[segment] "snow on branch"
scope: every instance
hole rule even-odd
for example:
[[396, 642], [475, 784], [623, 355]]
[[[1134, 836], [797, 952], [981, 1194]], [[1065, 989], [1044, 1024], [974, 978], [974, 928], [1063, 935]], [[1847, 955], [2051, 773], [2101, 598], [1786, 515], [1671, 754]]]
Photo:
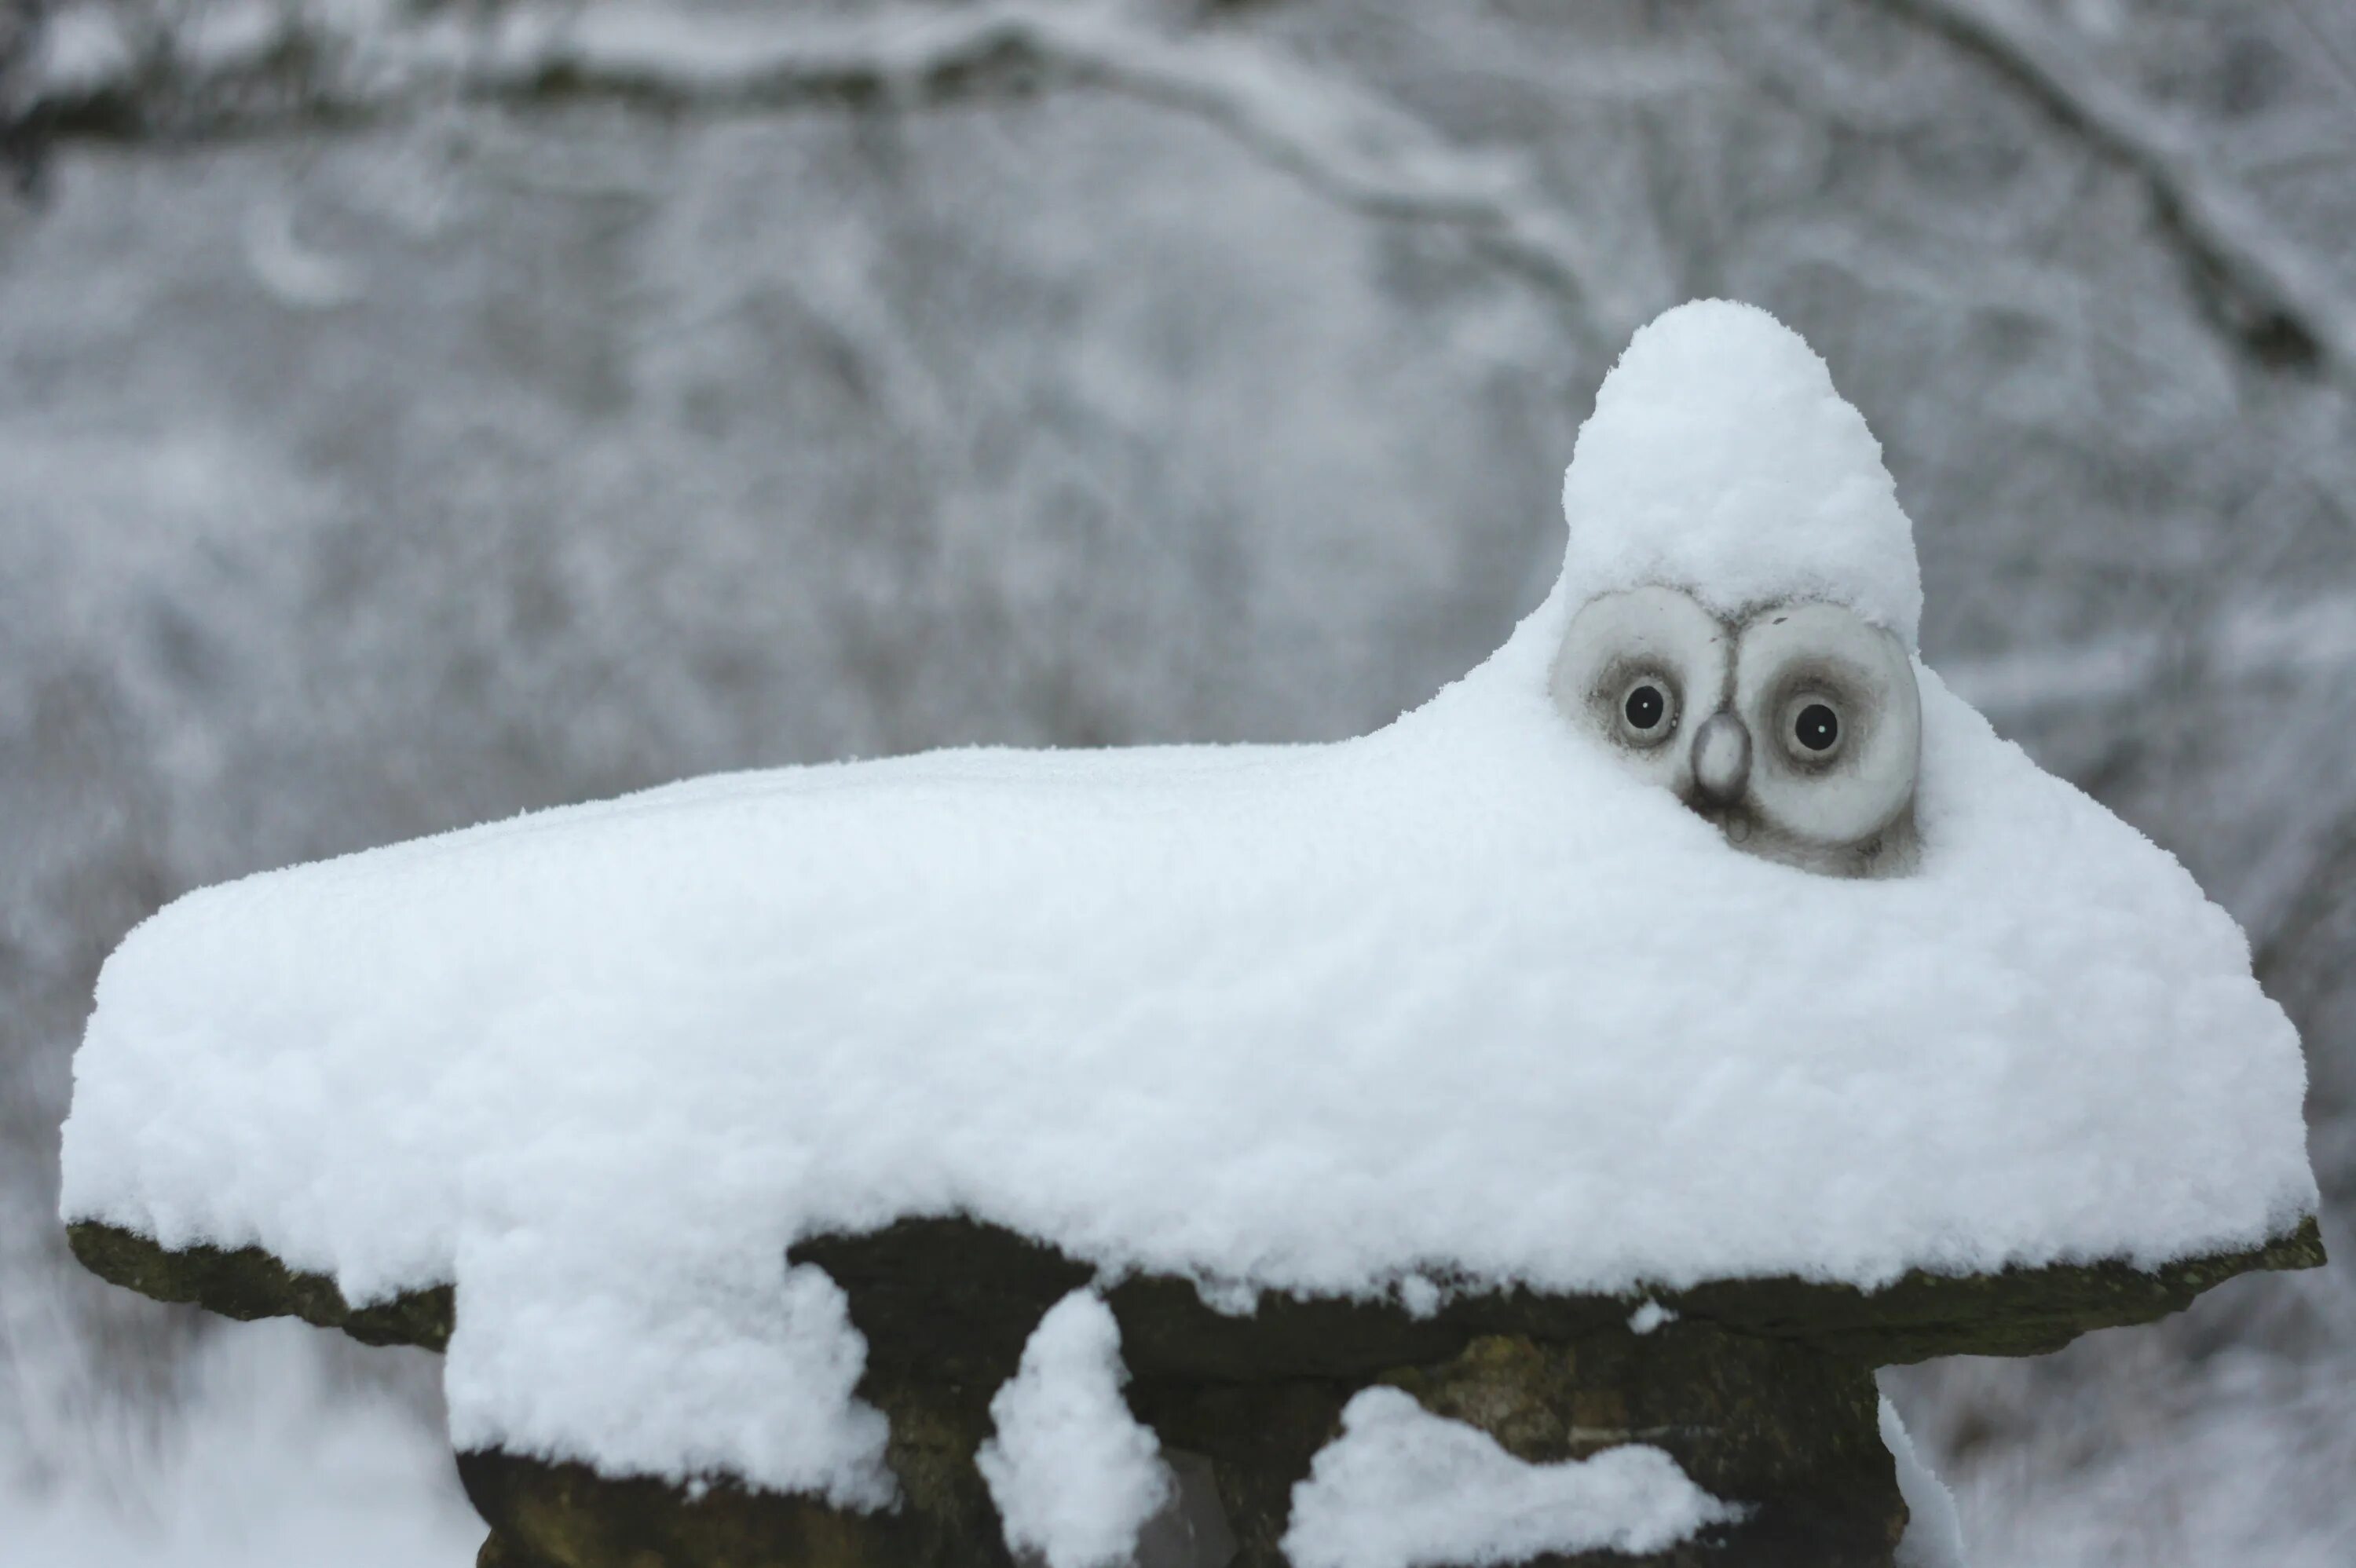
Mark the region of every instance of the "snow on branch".
[[436, 90], [476, 100], [527, 101], [572, 93], [723, 107], [834, 100], [926, 102], [980, 91], [1070, 83], [1130, 95], [1208, 123], [1336, 201], [1376, 218], [1451, 227], [1565, 301], [1574, 326], [1591, 343], [1618, 342], [1642, 319], [1638, 305], [1612, 295], [1585, 237], [1544, 193], [1526, 160], [1507, 151], [1462, 148], [1391, 102], [1280, 51], [1221, 32], [1174, 34], [1147, 28], [1124, 7], [1079, 0], [1001, 0], [955, 8], [899, 5], [854, 21], [705, 16], [636, 0], [608, 0], [582, 8], [515, 7], [485, 23], [448, 16], [394, 30], [338, 38], [263, 0], [235, 0], [234, 13], [215, 7], [205, 28], [138, 49], [108, 34], [111, 13], [80, 8], [57, 19], [42, 86], [58, 123], [100, 134], [145, 128], [137, 94], [165, 94], [181, 107], [175, 131], [224, 133], [296, 115], [338, 119], [384, 112]]
[[2051, 111], [2142, 175], [2193, 256], [2225, 283], [2247, 314], [2242, 326], [2253, 336], [2286, 336], [2321, 361], [2337, 379], [2356, 384], [2356, 298], [2256, 201], [2220, 171], [2204, 150], [2198, 132], [2145, 101], [2105, 71], [2062, 29], [2013, 0], [1901, 0], [1902, 4], [1951, 37], [1987, 59]]
[[[1290, 52], [1225, 28], [1165, 31], [1114, 0], [989, 0], [956, 7], [901, 3], [853, 19], [705, 14], [646, 0], [594, 0], [584, 6], [528, 4], [351, 30], [334, 9], [278, 0], [226, 0], [191, 11], [177, 27], [134, 27], [122, 9], [84, 1], [54, 13], [31, 91], [39, 122], [66, 135], [228, 134], [307, 118], [344, 123], [436, 96], [521, 103], [580, 95], [723, 109], [824, 101], [923, 102], [1066, 84], [1127, 95], [1209, 124], [1339, 203], [1378, 219], [1448, 227], [1556, 296], [1586, 346], [1617, 345], [1648, 312], [1612, 283], [1612, 271], [1516, 150], [1464, 147], [1386, 98]], [[2057, 26], [2014, 0], [1902, 0], [1916, 16], [1980, 57], [2147, 180], [2182, 241], [2238, 305], [2242, 331], [2318, 357], [2340, 379], [2356, 384], [2356, 296], [2206, 153], [2197, 131], [2138, 97]]]

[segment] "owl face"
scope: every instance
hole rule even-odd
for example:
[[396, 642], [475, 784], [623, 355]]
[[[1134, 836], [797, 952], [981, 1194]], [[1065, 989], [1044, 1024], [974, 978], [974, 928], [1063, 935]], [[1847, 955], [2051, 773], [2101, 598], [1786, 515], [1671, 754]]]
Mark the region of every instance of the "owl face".
[[1655, 586], [1596, 597], [1576, 613], [1555, 662], [1554, 701], [1570, 721], [1596, 736], [1636, 774], [1672, 791], [1745, 851], [1825, 874], [1873, 877], [1902, 871], [1913, 852], [1912, 811], [1920, 754], [1920, 699], [1911, 660], [1898, 638], [1837, 605], [1815, 602], [1776, 603], [1731, 621], [1719, 618], [1679, 590]]

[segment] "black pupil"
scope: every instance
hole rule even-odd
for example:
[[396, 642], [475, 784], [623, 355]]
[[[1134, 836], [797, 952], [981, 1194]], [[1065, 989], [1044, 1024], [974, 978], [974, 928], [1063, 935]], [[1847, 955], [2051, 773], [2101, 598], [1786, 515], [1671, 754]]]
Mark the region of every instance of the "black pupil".
[[1646, 684], [1638, 686], [1628, 693], [1624, 705], [1625, 715], [1630, 725], [1638, 731], [1650, 731], [1660, 723], [1665, 713], [1665, 698], [1657, 687]]
[[1834, 745], [1839, 736], [1839, 721], [1834, 710], [1826, 704], [1815, 703], [1803, 709], [1796, 719], [1795, 732], [1800, 742], [1812, 751], [1823, 752]]

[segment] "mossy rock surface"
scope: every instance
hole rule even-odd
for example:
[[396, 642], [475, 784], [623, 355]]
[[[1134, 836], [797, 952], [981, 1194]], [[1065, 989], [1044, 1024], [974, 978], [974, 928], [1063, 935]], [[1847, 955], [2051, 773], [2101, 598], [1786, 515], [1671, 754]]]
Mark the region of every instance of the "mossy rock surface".
[[[1445, 1360], [1476, 1338], [1503, 1335], [1567, 1344], [1622, 1327], [1640, 1300], [1653, 1299], [1687, 1323], [1708, 1323], [1733, 1332], [1796, 1342], [1873, 1367], [1958, 1354], [2007, 1356], [2045, 1353], [2092, 1329], [2147, 1323], [2182, 1308], [2204, 1290], [2247, 1271], [2319, 1267], [2325, 1260], [2319, 1229], [2311, 1217], [2290, 1234], [2258, 1247], [2141, 1270], [2123, 1263], [2015, 1267], [1989, 1275], [1939, 1275], [1917, 1269], [1880, 1290], [1783, 1276], [1736, 1279], [1634, 1296], [1547, 1296], [1525, 1289], [1460, 1291], [1434, 1314], [1419, 1317], [1394, 1302], [1264, 1294], [1250, 1315], [1226, 1315], [1206, 1305], [1191, 1283], [1167, 1276], [1132, 1275], [1107, 1292], [1121, 1328], [1124, 1358], [1135, 1376], [1241, 1381], [1303, 1376], [1364, 1380], [1388, 1367]], [[791, 1249], [791, 1259], [822, 1266], [848, 1293], [873, 1360], [912, 1369], [941, 1366], [943, 1325], [957, 1323], [956, 1345], [1019, 1345], [1044, 1308], [1095, 1273], [1053, 1248], [992, 1225], [955, 1218], [904, 1220], [870, 1233], [815, 1238]]]
[[292, 1316], [321, 1327], [337, 1328], [366, 1344], [414, 1346], [440, 1352], [446, 1345], [455, 1322], [454, 1291], [447, 1284], [403, 1293], [388, 1301], [354, 1308], [329, 1277], [294, 1270], [259, 1247], [223, 1249], [207, 1245], [170, 1250], [129, 1230], [85, 1220], [68, 1226], [69, 1244], [82, 1265], [102, 1278], [163, 1302], [192, 1304], [239, 1321]]
[[[1667, 1568], [1740, 1561], [1749, 1568], [1887, 1568], [1906, 1516], [1877, 1425], [1873, 1368], [1944, 1354], [2040, 1354], [2092, 1329], [2154, 1321], [2239, 1273], [2319, 1266], [2324, 1252], [2314, 1221], [2265, 1245], [2143, 1271], [2120, 1263], [2015, 1268], [1979, 1277], [1912, 1273], [1878, 1291], [1792, 1278], [1730, 1280], [1650, 1296], [1675, 1316], [1647, 1335], [1628, 1327], [1638, 1296], [1550, 1296], [1526, 1290], [1462, 1290], [1420, 1317], [1397, 1303], [1264, 1295], [1248, 1315], [1221, 1314], [1182, 1279], [1133, 1275], [1106, 1290], [1122, 1331], [1130, 1406], [1182, 1462], [1242, 1568], [1279, 1568], [1290, 1494], [1356, 1392], [1380, 1381], [1404, 1389], [1435, 1413], [1472, 1423], [1518, 1456], [1543, 1464], [1637, 1440], [1664, 1446], [1704, 1489], [1753, 1506], [1749, 1519], [1641, 1563]], [[990, 1430], [988, 1408], [1042, 1315], [1096, 1271], [1050, 1246], [968, 1218], [928, 1218], [798, 1243], [787, 1259], [824, 1268], [843, 1288], [869, 1353], [860, 1393], [891, 1418], [889, 1459], [904, 1495], [897, 1509], [856, 1515], [713, 1477], [691, 1488], [494, 1451], [460, 1455], [460, 1477], [493, 1531], [484, 1563], [515, 1568], [1012, 1568], [972, 1456]], [[123, 1229], [87, 1221], [70, 1227], [74, 1253], [93, 1273], [160, 1299], [195, 1303], [235, 1317], [293, 1315], [375, 1343], [444, 1348], [453, 1326], [453, 1292], [444, 1285], [355, 1310], [326, 1277], [291, 1270], [259, 1248], [168, 1250]], [[1639, 1559], [1599, 1556], [1549, 1562], [1641, 1568]]]
[[493, 1527], [480, 1563], [509, 1568], [940, 1568], [985, 1563], [1011, 1568], [992, 1516], [985, 1514], [977, 1531], [971, 1520], [910, 1509], [872, 1513], [840, 1511], [813, 1498], [774, 1494], [722, 1479], [688, 1488], [657, 1478], [606, 1477], [580, 1463], [555, 1462], [493, 1451], [460, 1453], [457, 1472], [475, 1509]]
[[[2319, 1228], [2310, 1216], [2290, 1233], [2250, 1249], [2178, 1261], [2147, 1272], [2120, 1262], [2017, 1266], [1988, 1275], [1945, 1275], [1915, 1270], [1879, 1290], [1783, 1276], [1725, 1280], [1650, 1296], [1687, 1321], [1707, 1321], [1737, 1332], [1798, 1340], [1876, 1367], [1955, 1354], [2009, 1356], [2048, 1353], [2091, 1329], [2147, 1323], [2183, 1308], [2202, 1292], [2248, 1271], [2316, 1268], [2326, 1261]], [[1548, 1296], [1521, 1289], [1459, 1293], [1434, 1315], [1418, 1318], [1394, 1303], [1264, 1295], [1249, 1317], [1214, 1311], [1187, 1281], [1134, 1275], [1108, 1292], [1133, 1372], [1229, 1379], [1365, 1376], [1387, 1366], [1442, 1360], [1477, 1336], [1505, 1334], [1558, 1342], [1577, 1339], [1624, 1320], [1638, 1296]], [[792, 1258], [823, 1266], [860, 1303], [873, 1358], [902, 1360], [928, 1377], [962, 1377], [1003, 1365], [1009, 1342], [1018, 1351], [1041, 1307], [1094, 1276], [1092, 1267], [998, 1226], [958, 1218], [905, 1220], [871, 1233], [815, 1238], [794, 1247]], [[259, 1247], [168, 1249], [122, 1227], [84, 1220], [68, 1228], [73, 1253], [96, 1275], [162, 1301], [192, 1303], [237, 1319], [291, 1315], [370, 1343], [444, 1348], [454, 1322], [452, 1287], [442, 1284], [354, 1309], [327, 1276], [293, 1270]], [[961, 1333], [945, 1340], [938, 1328], [956, 1321]]]

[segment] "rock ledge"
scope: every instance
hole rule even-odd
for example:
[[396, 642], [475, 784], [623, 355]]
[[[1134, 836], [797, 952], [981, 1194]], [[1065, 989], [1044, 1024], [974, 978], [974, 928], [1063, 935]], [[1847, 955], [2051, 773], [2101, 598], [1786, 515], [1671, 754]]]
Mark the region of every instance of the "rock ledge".
[[[1663, 1568], [1738, 1562], [1749, 1568], [1888, 1568], [1906, 1516], [1878, 1429], [1874, 1368], [1936, 1356], [2042, 1354], [2092, 1329], [2151, 1322], [2243, 1272], [2319, 1266], [2326, 1260], [2313, 1218], [2262, 1246], [2140, 1270], [2122, 1263], [2016, 1267], [1977, 1277], [1914, 1272], [1879, 1290], [1786, 1277], [1729, 1280], [1632, 1296], [1554, 1296], [1520, 1289], [1464, 1290], [1420, 1318], [1395, 1302], [1265, 1296], [1248, 1317], [1214, 1311], [1183, 1279], [1134, 1275], [1105, 1289], [1122, 1332], [1132, 1409], [1157, 1432], [1188, 1485], [1182, 1505], [1151, 1532], [1173, 1567], [1213, 1568], [1230, 1541], [1243, 1568], [1278, 1568], [1290, 1494], [1354, 1393], [1376, 1382], [1402, 1387], [1436, 1413], [1472, 1423], [1533, 1463], [1583, 1457], [1621, 1442], [1656, 1443], [1714, 1495], [1754, 1506], [1744, 1524], [1643, 1562]], [[843, 1287], [870, 1353], [860, 1393], [891, 1417], [890, 1459], [905, 1495], [897, 1510], [860, 1516], [713, 1477], [692, 1488], [491, 1450], [459, 1455], [460, 1477], [492, 1529], [483, 1563], [527, 1568], [1012, 1568], [972, 1454], [990, 1431], [988, 1405], [1044, 1311], [1098, 1274], [1093, 1266], [993, 1224], [952, 1217], [904, 1220], [873, 1233], [815, 1237], [789, 1250], [790, 1262], [820, 1265]], [[75, 1255], [100, 1276], [162, 1300], [193, 1303], [236, 1318], [292, 1315], [371, 1343], [444, 1348], [455, 1321], [454, 1290], [444, 1284], [354, 1308], [327, 1277], [294, 1271], [260, 1248], [170, 1250], [123, 1228], [85, 1221], [69, 1227]], [[1644, 1298], [1675, 1315], [1643, 1335], [1628, 1320]]]

